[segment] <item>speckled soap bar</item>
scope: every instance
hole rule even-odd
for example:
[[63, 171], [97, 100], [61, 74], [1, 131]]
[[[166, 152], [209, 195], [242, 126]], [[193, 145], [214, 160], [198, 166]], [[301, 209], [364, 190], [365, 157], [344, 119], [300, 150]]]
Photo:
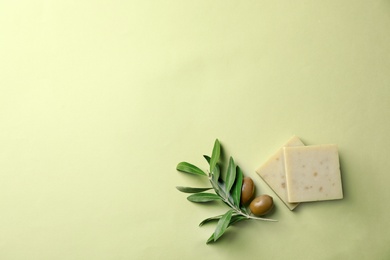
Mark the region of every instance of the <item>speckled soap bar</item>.
[[291, 211], [299, 204], [297, 203], [290, 203], [288, 202], [286, 182], [285, 166], [284, 161], [284, 156], [283, 147], [304, 146], [302, 142], [297, 136], [293, 136], [273, 155], [261, 166], [256, 170], [258, 174], [278, 196]]
[[292, 203], [329, 200], [342, 199], [343, 197], [339, 162], [338, 149], [336, 145], [318, 145], [314, 146], [292, 147], [283, 147], [284, 154], [288, 202]]

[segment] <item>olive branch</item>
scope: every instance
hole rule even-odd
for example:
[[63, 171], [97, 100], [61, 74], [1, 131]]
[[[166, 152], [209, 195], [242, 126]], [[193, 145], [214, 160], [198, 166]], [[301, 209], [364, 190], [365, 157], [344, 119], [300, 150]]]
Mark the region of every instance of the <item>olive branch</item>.
[[[208, 244], [212, 242], [215, 242], [224, 234], [228, 227], [240, 221], [252, 219], [266, 221], [277, 221], [272, 219], [257, 217], [252, 216], [250, 212], [245, 206], [240, 203], [243, 178], [243, 173], [239, 166], [235, 164], [234, 159], [230, 157], [225, 178], [223, 179], [221, 175], [220, 159], [221, 151], [221, 146], [219, 140], [216, 138], [213, 148], [211, 157], [204, 155], [209, 165], [209, 170], [207, 174], [198, 167], [187, 162], [180, 162], [176, 168], [179, 172], [187, 173], [199, 176], [208, 177], [211, 187], [200, 188], [177, 186], [176, 188], [180, 191], [186, 193], [193, 193], [186, 198], [190, 201], [197, 203], [205, 203], [215, 201], [221, 201], [229, 207], [231, 208], [224, 214], [208, 218], [202, 221], [198, 226], [201, 226], [212, 221], [218, 221], [215, 231], [206, 242]], [[204, 192], [209, 190], [214, 190], [214, 193]]]

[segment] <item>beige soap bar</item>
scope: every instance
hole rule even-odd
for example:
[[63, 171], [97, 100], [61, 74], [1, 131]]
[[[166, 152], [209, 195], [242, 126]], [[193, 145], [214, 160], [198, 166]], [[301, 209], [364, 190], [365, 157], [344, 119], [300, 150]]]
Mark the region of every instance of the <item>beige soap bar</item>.
[[314, 201], [342, 199], [343, 195], [340, 170], [339, 162], [338, 149], [336, 145], [317, 145], [315, 146], [293, 147], [284, 147], [285, 168], [287, 184], [288, 197], [288, 201], [292, 203]]
[[284, 157], [283, 146], [305, 146], [298, 137], [294, 136], [291, 138], [271, 157], [260, 167], [256, 171], [258, 174], [268, 185], [277, 195], [285, 204], [291, 211], [299, 204], [295, 203], [289, 203], [287, 195], [286, 178], [284, 161]]

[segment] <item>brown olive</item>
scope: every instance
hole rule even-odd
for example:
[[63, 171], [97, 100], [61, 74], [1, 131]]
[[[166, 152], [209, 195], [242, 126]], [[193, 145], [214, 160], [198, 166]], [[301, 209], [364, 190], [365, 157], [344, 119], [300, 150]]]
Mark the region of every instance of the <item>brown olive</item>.
[[249, 177], [244, 177], [242, 185], [241, 194], [241, 204], [243, 205], [247, 205], [251, 200], [253, 196], [255, 189], [254, 183], [252, 179]]
[[271, 196], [267, 195], [261, 195], [257, 197], [251, 202], [249, 207], [252, 213], [257, 216], [261, 216], [266, 214], [270, 212], [273, 207], [273, 199]]

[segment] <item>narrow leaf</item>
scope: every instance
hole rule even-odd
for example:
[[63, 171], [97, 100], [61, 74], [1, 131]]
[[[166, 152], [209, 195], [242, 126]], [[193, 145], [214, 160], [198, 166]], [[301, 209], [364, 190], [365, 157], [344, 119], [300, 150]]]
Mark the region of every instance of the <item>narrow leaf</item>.
[[201, 226], [202, 226], [207, 223], [218, 220], [224, 215], [219, 215], [217, 216], [211, 217], [204, 220], [198, 225]]
[[242, 186], [243, 178], [243, 174], [240, 168], [237, 165], [236, 170], [236, 179], [231, 192], [233, 199], [234, 205], [238, 207], [239, 209], [240, 205], [240, 202]]
[[192, 202], [208, 202], [218, 200], [222, 199], [216, 194], [210, 193], [196, 193], [187, 197], [188, 200]]
[[206, 244], [208, 244], [212, 242], [214, 242], [214, 233], [212, 233], [212, 234], [206, 242]]
[[[232, 225], [236, 223], [244, 220], [248, 220], [248, 218], [244, 216], [240, 215], [233, 215], [231, 218], [229, 223], [228, 226], [229, 228]], [[214, 232], [206, 242], [206, 244], [208, 244], [215, 241], [214, 238], [215, 237]]]
[[201, 170], [201, 169], [194, 165], [186, 162], [181, 162], [177, 165], [176, 169], [179, 171], [196, 175], [207, 176], [207, 174]]
[[218, 222], [216, 229], [214, 232], [214, 241], [216, 241], [223, 235], [227, 228], [230, 222], [232, 215], [233, 211], [231, 210], [230, 210], [226, 212]]
[[243, 206], [240, 208], [243, 213], [248, 215], [251, 213], [249, 212], [248, 212], [247, 208], [244, 206]]
[[225, 186], [223, 180], [220, 179], [217, 181], [213, 179], [211, 179], [210, 182], [212, 185], [216, 193], [223, 198], [225, 198], [227, 197], [225, 191]]
[[215, 166], [213, 171], [211, 172], [212, 178], [215, 182], [218, 182], [220, 175], [220, 168], [218, 164], [215, 165], [217, 166]]
[[234, 161], [232, 157], [230, 157], [229, 163], [227, 171], [225, 187], [226, 187], [226, 193], [229, 193], [234, 183], [236, 176], [236, 167]]
[[206, 160], [208, 163], [209, 165], [210, 163], [211, 157], [207, 155], [203, 155], [203, 156]]
[[177, 186], [176, 188], [180, 191], [184, 193], [197, 193], [205, 191], [212, 189], [212, 187], [204, 188], [197, 188], [189, 187]]
[[233, 215], [230, 221], [229, 226], [230, 226], [236, 223], [244, 220], [248, 220], [248, 218], [244, 216], [240, 215]]
[[[243, 220], [247, 220], [248, 218], [244, 216], [240, 215], [232, 215], [229, 225], [230, 226], [238, 222]], [[204, 220], [199, 224], [199, 226], [203, 226], [203, 225], [213, 221], [216, 221], [220, 219], [223, 215], [219, 215], [217, 216], [211, 217]]]
[[220, 156], [220, 144], [218, 139], [216, 139], [214, 145], [211, 158], [210, 159], [210, 172], [213, 172], [214, 168], [219, 160]]
[[[211, 173], [213, 180], [215, 180], [215, 182], [217, 182], [220, 176], [220, 168], [218, 164], [219, 163], [217, 163], [214, 168], [214, 169]], [[202, 156], [207, 160], [207, 161], [210, 165], [210, 162], [211, 158], [209, 156], [205, 155]]]

